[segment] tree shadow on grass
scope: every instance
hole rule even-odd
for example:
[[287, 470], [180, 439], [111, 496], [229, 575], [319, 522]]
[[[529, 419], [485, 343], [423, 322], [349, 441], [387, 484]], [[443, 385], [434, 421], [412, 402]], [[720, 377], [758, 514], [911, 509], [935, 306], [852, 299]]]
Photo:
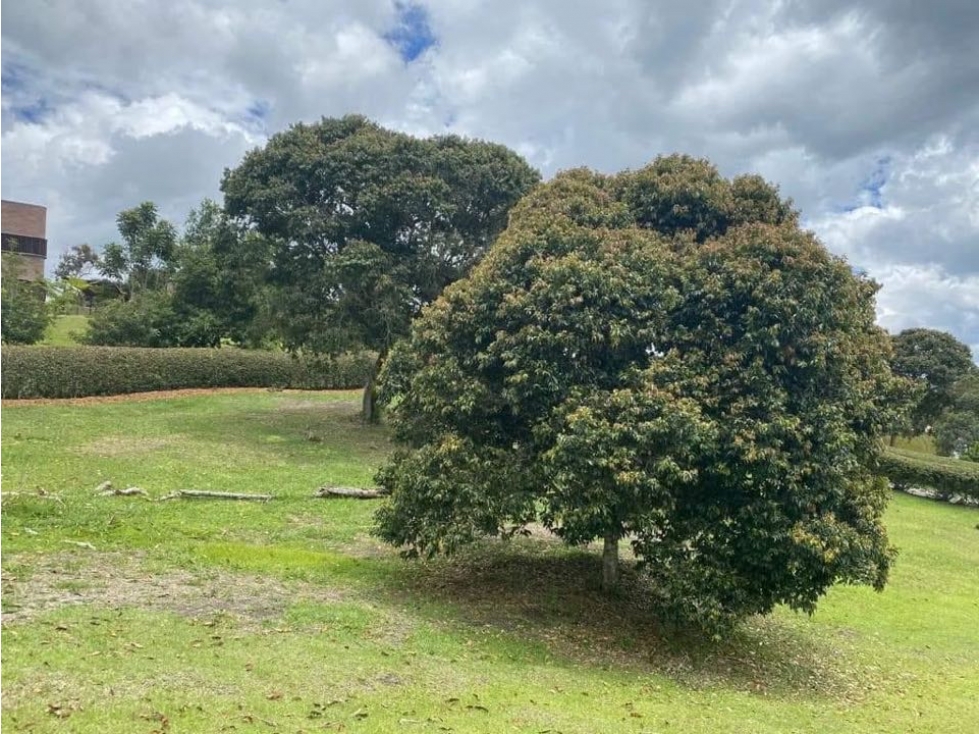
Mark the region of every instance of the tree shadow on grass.
[[410, 564], [394, 575], [398, 596], [407, 597], [436, 619], [445, 622], [447, 607], [453, 615], [449, 624], [515, 638], [542, 647], [555, 659], [607, 668], [665, 675], [680, 684], [697, 689], [719, 687], [778, 697], [826, 697], [849, 701], [861, 700], [880, 674], [857, 662], [854, 637], [815, 627], [804, 617], [757, 617], [746, 621], [729, 637], [716, 643], [695, 632], [678, 630], [658, 621], [643, 589], [644, 580], [629, 566], [624, 567], [620, 591], [611, 597], [600, 590], [601, 561], [597, 554], [581, 550], [570, 550], [537, 539], [505, 543], [488, 542], [451, 559]]

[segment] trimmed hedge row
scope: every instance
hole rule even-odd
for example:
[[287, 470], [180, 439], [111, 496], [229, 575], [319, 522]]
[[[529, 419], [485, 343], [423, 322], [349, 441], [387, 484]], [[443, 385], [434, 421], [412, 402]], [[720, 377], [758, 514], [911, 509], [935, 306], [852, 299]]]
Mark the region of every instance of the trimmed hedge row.
[[915, 487], [933, 489], [942, 499], [948, 499], [955, 495], [963, 496], [979, 502], [979, 463], [933, 456], [897, 449], [888, 448], [881, 456], [879, 462], [880, 472], [890, 480], [897, 489], [903, 489]]
[[66, 398], [192, 388], [247, 387], [267, 387], [309, 389], [341, 389], [363, 387], [373, 365], [374, 355], [367, 353], [343, 356], [332, 360], [296, 358], [284, 353], [223, 348], [219, 349], [100, 347], [3, 346], [2, 351], [2, 397], [6, 399], [47, 398]]

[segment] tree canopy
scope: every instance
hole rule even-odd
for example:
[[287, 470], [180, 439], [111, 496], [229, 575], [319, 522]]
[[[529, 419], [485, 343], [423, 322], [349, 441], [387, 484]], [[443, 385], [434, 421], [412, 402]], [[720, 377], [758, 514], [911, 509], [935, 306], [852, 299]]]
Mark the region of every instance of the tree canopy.
[[881, 521], [888, 488], [873, 472], [881, 433], [894, 419], [886, 397], [893, 388], [887, 335], [874, 324], [874, 283], [857, 276], [800, 227], [790, 204], [758, 176], [725, 181], [708, 162], [672, 155], [638, 171], [608, 177], [585, 170], [566, 172], [535, 191], [514, 209], [509, 227], [469, 277], [447, 288], [413, 325], [409, 338], [395, 347], [381, 375], [382, 392], [400, 450], [378, 479], [393, 495], [376, 519], [379, 536], [413, 554], [450, 552], [485, 535], [507, 535], [536, 520], [571, 544], [605, 541], [605, 584], [614, 584], [618, 541], [630, 541], [662, 614], [715, 629], [746, 614], [768, 612], [779, 602], [810, 612], [821, 594], [836, 581], [884, 585], [892, 556]]
[[119, 213], [117, 217], [117, 226], [122, 239], [121, 243], [113, 242], [106, 245], [103, 249], [98, 266], [104, 275], [110, 279], [122, 283], [129, 294], [133, 295], [145, 290], [160, 288], [173, 268], [173, 256], [177, 241], [176, 229], [169, 221], [160, 218], [155, 204], [147, 201]]
[[275, 286], [274, 317], [278, 332], [288, 347], [330, 354], [355, 347], [373, 349], [383, 356], [395, 341], [407, 333], [411, 319], [447, 285], [467, 273], [506, 224], [509, 209], [539, 181], [539, 176], [521, 157], [501, 145], [449, 136], [420, 139], [384, 128], [358, 115], [295, 126], [271, 138], [265, 148], [252, 151], [236, 169], [226, 171], [222, 186], [227, 211], [270, 240], [270, 282]]
[[954, 403], [953, 386], [961, 379], [977, 369], [968, 346], [960, 342], [951, 334], [933, 329], [915, 328], [905, 330], [893, 337], [893, 355], [891, 367], [894, 372], [923, 386], [924, 390], [919, 400], [912, 410], [910, 416], [913, 433], [922, 433], [929, 425], [933, 425], [943, 412]]
[[934, 423], [933, 434], [937, 451], [941, 455], [959, 454], [974, 461], [979, 459], [979, 387], [979, 369], [973, 369], [955, 383], [949, 392], [950, 404]]

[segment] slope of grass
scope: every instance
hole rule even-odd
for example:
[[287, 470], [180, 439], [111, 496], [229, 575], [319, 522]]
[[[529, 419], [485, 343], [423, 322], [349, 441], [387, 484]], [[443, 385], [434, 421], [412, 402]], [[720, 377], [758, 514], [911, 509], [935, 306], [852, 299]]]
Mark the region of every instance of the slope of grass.
[[82, 335], [87, 331], [89, 319], [88, 315], [80, 314], [57, 316], [47, 329], [40, 344], [55, 346], [67, 346], [80, 344]]
[[[599, 563], [591, 550], [569, 550], [538, 536], [504, 544], [488, 542], [451, 561], [407, 564], [368, 535], [375, 502], [311, 499], [319, 484], [366, 486], [390, 449], [385, 430], [359, 423], [356, 393], [250, 393], [187, 396], [162, 400], [65, 403], [3, 407], [3, 726], [5, 731], [150, 732], [205, 731], [492, 732], [966, 732], [979, 717], [979, 530], [979, 511], [895, 494], [886, 521], [901, 554], [884, 594], [855, 587], [833, 589], [812, 619], [785, 612], [749, 621], [732, 639], [713, 645], [662, 629], [633, 594], [610, 600], [599, 594]], [[140, 486], [153, 498], [182, 487], [272, 493], [271, 503], [166, 501], [95, 495], [94, 487], [108, 478], [118, 487]]]
[[936, 455], [936, 449], [933, 438], [929, 435], [919, 435], [911, 437], [896, 437], [894, 448], [901, 450], [909, 451], [932, 455]]

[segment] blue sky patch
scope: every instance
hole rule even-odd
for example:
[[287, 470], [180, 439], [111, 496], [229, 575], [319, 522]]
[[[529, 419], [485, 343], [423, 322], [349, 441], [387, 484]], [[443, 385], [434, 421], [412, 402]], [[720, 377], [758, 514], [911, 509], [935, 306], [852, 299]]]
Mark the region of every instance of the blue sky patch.
[[890, 156], [883, 156], [877, 160], [875, 169], [872, 172], [861, 185], [861, 198], [865, 206], [870, 206], [879, 209], [883, 208], [883, 201], [882, 190], [886, 183], [889, 177], [889, 171], [891, 160]]
[[256, 121], [264, 121], [271, 110], [271, 105], [267, 100], [259, 99], [254, 102], [248, 107], [246, 111], [249, 117]]
[[32, 89], [34, 73], [28, 66], [17, 62], [10, 62], [3, 64], [0, 76], [0, 85], [4, 99], [6, 111], [17, 120], [32, 124], [40, 123], [53, 108], [49, 101]]
[[877, 209], [884, 209], [884, 203], [883, 189], [890, 177], [891, 156], [882, 156], [875, 161], [874, 167], [870, 174], [860, 183], [856, 201], [834, 209], [838, 213], [848, 213], [864, 207], [871, 207]]
[[419, 3], [402, 0], [395, 0], [395, 7], [398, 23], [396, 27], [383, 35], [384, 40], [390, 45], [397, 50], [404, 63], [408, 64], [415, 60], [427, 50], [437, 44], [437, 39], [430, 26], [428, 10]]

